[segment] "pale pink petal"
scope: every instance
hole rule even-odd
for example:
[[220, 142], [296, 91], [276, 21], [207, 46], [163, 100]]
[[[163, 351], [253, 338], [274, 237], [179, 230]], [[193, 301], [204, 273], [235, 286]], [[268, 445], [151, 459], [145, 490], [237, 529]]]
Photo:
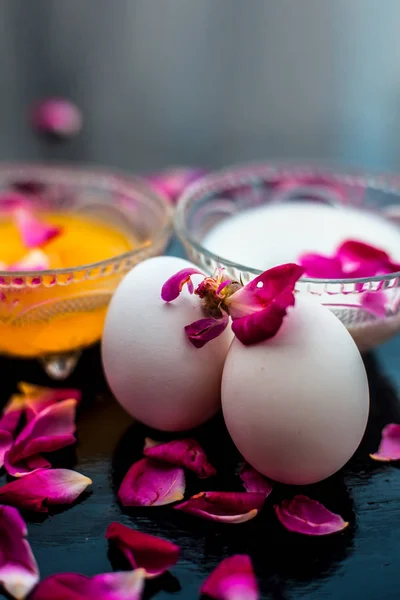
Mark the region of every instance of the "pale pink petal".
[[75, 434], [76, 427], [75, 422], [76, 404], [76, 400], [70, 399], [52, 405], [38, 413], [33, 419], [28, 422], [17, 438], [12, 448], [5, 456], [5, 465], [8, 472], [15, 477], [23, 476], [30, 472], [28, 460], [38, 455], [55, 451], [75, 443]]
[[255, 517], [262, 508], [265, 500], [265, 493], [235, 492], [202, 492], [173, 508], [207, 520], [217, 521], [232, 524], [236, 524], [245, 522]]
[[219, 318], [209, 317], [198, 320], [184, 327], [184, 329], [189, 340], [196, 348], [201, 348], [210, 341], [221, 335], [226, 328], [229, 322], [229, 316], [225, 311], [221, 311], [223, 315]]
[[133, 464], [124, 478], [119, 489], [118, 496], [121, 503], [125, 506], [160, 506], [172, 503], [183, 499], [185, 488], [185, 477], [183, 469], [157, 461], [145, 458]]
[[13, 211], [15, 222], [20, 234], [23, 243], [27, 248], [32, 249], [39, 247], [45, 244], [62, 233], [62, 228], [45, 222], [36, 217], [32, 211], [26, 208], [21, 207]]
[[37, 249], [29, 252], [19, 261], [12, 264], [8, 266], [6, 270], [13, 272], [14, 271], [39, 271], [48, 270], [50, 267], [50, 261], [47, 255], [42, 251]]
[[144, 455], [150, 458], [155, 459], [189, 469], [201, 478], [208, 478], [216, 475], [216, 470], [209, 462], [203, 449], [196, 440], [186, 438], [163, 443], [155, 442], [146, 438], [144, 451]]
[[314, 253], [306, 253], [299, 256], [298, 262], [304, 269], [306, 277], [326, 279], [339, 279], [343, 278], [342, 266], [340, 260], [336, 257], [330, 257]]
[[180, 553], [180, 548], [176, 545], [170, 542], [155, 536], [140, 532], [118, 523], [114, 522], [109, 525], [106, 532], [106, 538], [114, 543], [118, 548], [122, 552], [133, 568], [144, 568], [147, 577], [155, 577], [160, 575], [177, 563]]
[[250, 557], [247, 555], [234, 555], [234, 556], [224, 559], [216, 568], [206, 580], [201, 587], [201, 593], [216, 600], [258, 600], [260, 596], [258, 585], [253, 569]]
[[31, 596], [30, 600], [140, 600], [142, 597], [142, 592], [144, 588], [144, 573], [142, 569], [136, 569], [135, 571], [117, 572], [98, 575], [91, 578], [75, 573], [62, 573], [51, 576], [41, 581]]
[[38, 470], [23, 477], [6, 484], [0, 488], [0, 503], [9, 505], [38, 512], [48, 512], [48, 507], [54, 505], [72, 504], [92, 482], [89, 478], [75, 471], [64, 469], [51, 469], [47, 470]]
[[166, 302], [170, 302], [176, 299], [180, 294], [185, 284], [187, 284], [191, 294], [194, 290], [193, 285], [191, 280], [191, 276], [197, 274], [204, 275], [203, 273], [195, 268], [188, 267], [181, 270], [174, 275], [169, 278], [164, 284], [161, 291], [161, 298]]
[[65, 137], [71, 137], [77, 134], [80, 130], [82, 126], [82, 115], [76, 105], [66, 99], [58, 98], [50, 98], [33, 107], [31, 118], [33, 127], [40, 133], [48, 134], [62, 138]]
[[382, 436], [378, 451], [375, 453], [370, 455], [372, 459], [377, 461], [388, 462], [400, 460], [400, 425], [392, 423], [385, 426], [382, 431]]
[[30, 546], [26, 538], [28, 534], [26, 526], [17, 509], [9, 506], [0, 506], [0, 538], [1, 542], [0, 553], [0, 583], [5, 590], [12, 596], [18, 600], [25, 598], [39, 581], [39, 572], [38, 567]]
[[269, 496], [272, 491], [273, 487], [272, 483], [247, 463], [244, 463], [241, 468], [239, 474], [245, 488], [247, 492], [261, 493], [265, 494], [265, 498]]
[[330, 511], [318, 502], [303, 495], [297, 495], [291, 500], [285, 500], [279, 505], [275, 506], [276, 515], [283, 526], [290, 531], [301, 534], [313, 536], [319, 536], [332, 534], [341, 531], [347, 527], [349, 523], [344, 521], [341, 516]]
[[0, 430], [0, 468], [2, 468], [4, 464], [4, 460], [6, 453], [8, 453], [11, 448], [13, 444], [13, 438], [10, 432], [4, 430]]
[[39, 386], [24, 382], [19, 382], [18, 387], [24, 397], [24, 401], [25, 409], [29, 409], [30, 414], [36, 415], [37, 414], [46, 408], [61, 401], [69, 399], [75, 399], [78, 404], [81, 400], [82, 395], [81, 391], [75, 388], [51, 388]]

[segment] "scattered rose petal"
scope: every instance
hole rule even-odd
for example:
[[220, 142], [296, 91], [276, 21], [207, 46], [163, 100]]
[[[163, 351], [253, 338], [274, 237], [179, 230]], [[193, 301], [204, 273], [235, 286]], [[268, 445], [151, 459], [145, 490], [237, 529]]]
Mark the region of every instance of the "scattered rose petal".
[[328, 535], [344, 530], [349, 524], [341, 516], [330, 511], [318, 502], [303, 495], [297, 495], [291, 500], [285, 500], [279, 505], [275, 506], [275, 510], [277, 517], [283, 526], [290, 531], [305, 535], [316, 536]]
[[76, 105], [69, 101], [61, 98], [50, 98], [34, 106], [31, 117], [33, 127], [40, 133], [46, 134], [60, 138], [72, 137], [81, 131], [82, 124], [82, 117], [81, 113]]
[[28, 533], [26, 526], [17, 509], [9, 506], [0, 506], [0, 538], [1, 542], [0, 563], [0, 583], [9, 594], [18, 600], [23, 599], [30, 593], [39, 580], [39, 572], [38, 567], [30, 546], [26, 538]]
[[191, 343], [197, 348], [202, 348], [205, 344], [214, 339], [223, 333], [229, 323], [229, 315], [223, 310], [220, 318], [209, 317], [198, 320], [184, 327], [187, 336]]
[[250, 557], [247, 555], [235, 555], [223, 560], [210, 575], [203, 584], [201, 588], [201, 593], [216, 600], [258, 600], [260, 597], [258, 585], [253, 569]]
[[191, 276], [197, 274], [204, 275], [202, 272], [194, 268], [189, 267], [181, 270], [167, 280], [164, 284], [161, 291], [161, 298], [166, 302], [170, 302], [176, 299], [180, 294], [185, 284], [187, 284], [190, 293], [192, 294], [194, 290], [193, 284], [191, 280]]
[[176, 509], [204, 519], [233, 524], [243, 523], [255, 517], [261, 509], [265, 500], [265, 493], [235, 492], [201, 492], [188, 500], [174, 507]]
[[24, 207], [20, 207], [14, 211], [13, 215], [23, 243], [28, 249], [33, 249], [44, 245], [62, 233], [62, 228], [45, 222], [36, 217], [32, 211]]
[[2, 468], [4, 464], [4, 458], [11, 448], [13, 444], [13, 438], [10, 432], [4, 430], [0, 430], [0, 468]]
[[129, 562], [133, 569], [138, 568], [143, 568], [148, 577], [155, 577], [160, 575], [177, 563], [180, 553], [180, 548], [176, 545], [163, 539], [130, 528], [121, 524], [114, 522], [109, 525], [106, 532], [106, 538], [114, 543], [124, 555]]
[[43, 410], [61, 401], [69, 399], [74, 399], [78, 404], [81, 400], [82, 394], [80, 390], [73, 388], [51, 388], [39, 386], [24, 382], [19, 382], [18, 387], [24, 397], [24, 403], [26, 414], [28, 420]]
[[240, 470], [239, 475], [247, 492], [261, 493], [265, 494], [265, 498], [269, 496], [273, 488], [272, 483], [247, 463], [244, 463]]
[[172, 168], [150, 175], [147, 179], [155, 190], [169, 198], [172, 202], [176, 202], [179, 197], [185, 189], [189, 185], [196, 180], [205, 175], [206, 171], [199, 168], [192, 168], [179, 167], [175, 168]]
[[395, 461], [400, 460], [400, 424], [396, 424], [392, 423], [385, 426], [382, 431], [382, 436], [378, 451], [370, 456], [373, 460], [385, 462]]
[[3, 409], [2, 414], [0, 421], [0, 430], [8, 431], [13, 435], [18, 427], [20, 420], [24, 410], [24, 398], [18, 394], [14, 394], [10, 399], [6, 405]]
[[287, 308], [294, 305], [294, 285], [304, 272], [303, 268], [295, 264], [285, 264], [268, 270], [234, 293], [225, 302], [232, 319], [232, 329], [237, 338], [245, 345], [256, 343], [269, 339], [277, 333], [287, 312]]
[[91, 578], [75, 573], [62, 573], [51, 576], [41, 581], [31, 596], [30, 600], [141, 600], [144, 584], [144, 573], [142, 569], [137, 569], [134, 571], [116, 572], [97, 575]]
[[133, 464], [124, 478], [121, 484], [118, 494], [118, 498], [124, 506], [160, 506], [172, 503], [183, 499], [185, 488], [185, 478], [183, 469], [146, 458], [144, 458]]
[[37, 512], [48, 513], [48, 506], [57, 505], [72, 504], [80, 495], [92, 482], [89, 478], [75, 471], [64, 469], [45, 469], [43, 470], [38, 470], [23, 477], [6, 484], [0, 488], [0, 503], [15, 506], [18, 508], [31, 510]]
[[[15, 441], [13, 447], [5, 456], [5, 466], [10, 475], [17, 477], [25, 475], [31, 471], [32, 464], [29, 460], [34, 459], [34, 464], [39, 464], [42, 469], [46, 463], [50, 467], [48, 462], [41, 459], [41, 454], [55, 451], [75, 443], [75, 434], [76, 427], [75, 422], [76, 400], [70, 399], [54, 404], [43, 410], [28, 422]], [[39, 463], [36, 462], [39, 454]]]
[[300, 265], [304, 268], [306, 276], [313, 278], [328, 279], [343, 279], [343, 272], [340, 260], [336, 257], [331, 257], [314, 253], [304, 253], [299, 258]]
[[203, 449], [196, 440], [187, 438], [183, 439], [175, 440], [168, 442], [155, 442], [147, 437], [145, 441], [144, 455], [150, 458], [155, 459], [178, 466], [187, 468], [195, 473], [201, 478], [208, 478], [216, 475], [216, 470], [209, 462]]

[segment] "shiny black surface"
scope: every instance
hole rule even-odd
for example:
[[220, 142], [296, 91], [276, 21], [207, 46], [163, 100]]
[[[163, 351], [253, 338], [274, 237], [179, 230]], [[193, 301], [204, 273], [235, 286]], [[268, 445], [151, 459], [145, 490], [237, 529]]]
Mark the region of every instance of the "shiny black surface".
[[[140, 455], [145, 435], [160, 436], [131, 421], [108, 393], [101, 373], [98, 347], [87, 352], [67, 384], [81, 387], [85, 397], [78, 416], [78, 444], [75, 451], [59, 452], [56, 465], [73, 467], [93, 479], [92, 491], [71, 507], [48, 516], [24, 514], [28, 522], [30, 542], [40, 567], [42, 577], [59, 571], [76, 571], [90, 575], [124, 567], [118, 556], [109, 551], [104, 535], [107, 524], [115, 520], [170, 539], [182, 547], [182, 559], [169, 575], [148, 585], [146, 596], [156, 595], [160, 600], [172, 597], [180, 600], [196, 598], [201, 583], [221, 559], [234, 553], [249, 553], [252, 557], [262, 590], [262, 598], [340, 598], [344, 600], [358, 598], [366, 600], [398, 598], [400, 543], [400, 473], [396, 466], [374, 463], [367, 454], [377, 448], [382, 425], [399, 419], [398, 393], [400, 378], [397, 368], [400, 355], [400, 342], [394, 339], [375, 354], [365, 356], [372, 397], [371, 413], [366, 435], [356, 455], [341, 472], [323, 483], [303, 489], [351, 522], [351, 526], [341, 534], [321, 539], [312, 539], [287, 533], [276, 520], [273, 511], [274, 503], [297, 492], [298, 488], [276, 486], [260, 516], [246, 524], [227, 526], [201, 521], [168, 508], [124, 509], [117, 503], [116, 490], [127, 469]], [[187, 488], [189, 495], [205, 489], [239, 490], [241, 486], [236, 473], [239, 458], [223, 426], [222, 419], [218, 417], [195, 433], [219, 471], [216, 480], [201, 480], [187, 476]], [[5, 401], [19, 379], [45, 384], [49, 382], [35, 363], [23, 363], [3, 359], [0, 366], [3, 374], [2, 394]]]

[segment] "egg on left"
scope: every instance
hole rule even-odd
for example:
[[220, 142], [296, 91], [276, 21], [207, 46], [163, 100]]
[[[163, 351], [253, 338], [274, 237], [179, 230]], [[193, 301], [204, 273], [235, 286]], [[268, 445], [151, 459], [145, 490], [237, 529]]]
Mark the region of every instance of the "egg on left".
[[[146, 425], [164, 431], [183, 431], [200, 425], [213, 416], [220, 409], [221, 381], [224, 363], [233, 335], [229, 325], [224, 333], [201, 348], [195, 348], [188, 339], [184, 330], [184, 326], [204, 317], [199, 297], [190, 294], [186, 285], [177, 300], [172, 303], [165, 303], [161, 298], [161, 289], [166, 280], [182, 269], [196, 266], [186, 260], [163, 256], [149, 259], [135, 266], [124, 278], [111, 301], [106, 319], [102, 343], [102, 356], [104, 371], [109, 385], [117, 400], [128, 413]], [[195, 287], [203, 278], [196, 275], [192, 277]]]

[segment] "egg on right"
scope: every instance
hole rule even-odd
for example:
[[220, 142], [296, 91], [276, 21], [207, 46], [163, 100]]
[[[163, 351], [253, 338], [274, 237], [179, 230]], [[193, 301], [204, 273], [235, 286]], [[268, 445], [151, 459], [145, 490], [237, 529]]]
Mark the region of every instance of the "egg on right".
[[298, 296], [294, 308], [289, 311], [280, 329], [274, 338], [251, 346], [245, 346], [236, 338], [231, 346], [224, 367], [222, 382], [222, 405], [225, 422], [235, 444], [247, 462], [264, 475], [276, 481], [288, 484], [312, 484], [328, 477], [340, 469], [351, 457], [359, 445], [366, 427], [369, 413], [369, 387], [363, 362], [355, 343], [345, 327], [329, 310], [313, 299]]

